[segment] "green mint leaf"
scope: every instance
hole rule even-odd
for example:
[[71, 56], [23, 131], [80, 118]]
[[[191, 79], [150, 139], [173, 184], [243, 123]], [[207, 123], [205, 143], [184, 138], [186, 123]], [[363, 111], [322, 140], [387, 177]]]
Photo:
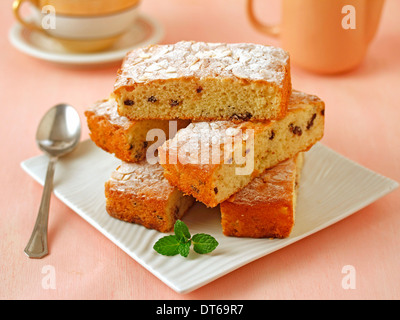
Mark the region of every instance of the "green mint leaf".
[[174, 226], [174, 231], [177, 238], [180, 242], [185, 243], [191, 238], [191, 235], [187, 226], [183, 221], [179, 220], [177, 220]]
[[191, 243], [190, 239], [188, 242], [184, 243], [180, 243], [179, 248], [178, 246], [178, 251], [181, 256], [186, 257], [189, 255], [189, 254]]
[[179, 253], [179, 250], [180, 242], [175, 235], [170, 235], [159, 239], [155, 244], [154, 243], [153, 249], [162, 255], [171, 256], [175, 255]]
[[161, 238], [154, 244], [153, 249], [159, 253], [163, 255], [169, 256], [173, 256], [179, 254], [184, 257], [189, 257], [190, 249], [192, 242], [194, 251], [200, 254], [204, 254], [212, 252], [219, 244], [215, 238], [210, 235], [203, 233], [196, 234], [192, 237], [186, 224], [180, 220], [177, 220], [174, 226], [175, 235], [171, 235]]
[[204, 254], [212, 252], [218, 245], [219, 244], [216, 240], [215, 238], [210, 235], [202, 233], [201, 233], [194, 235], [192, 238], [192, 240], [194, 247], [193, 246], [194, 251], [200, 254]]

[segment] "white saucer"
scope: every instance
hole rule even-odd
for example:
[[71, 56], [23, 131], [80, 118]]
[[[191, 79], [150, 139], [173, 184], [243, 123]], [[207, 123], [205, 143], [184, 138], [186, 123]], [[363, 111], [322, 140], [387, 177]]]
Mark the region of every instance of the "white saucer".
[[137, 21], [132, 26], [130, 30], [113, 45], [110, 49], [96, 53], [75, 54], [67, 51], [55, 40], [40, 32], [31, 31], [17, 23], [12, 27], [9, 33], [10, 42], [19, 50], [33, 57], [40, 59], [58, 63], [78, 65], [87, 65], [109, 63], [122, 60], [128, 51], [138, 47], [145, 46], [158, 43], [162, 38], [164, 34], [164, 30], [161, 24], [153, 18], [144, 14], [140, 14]]

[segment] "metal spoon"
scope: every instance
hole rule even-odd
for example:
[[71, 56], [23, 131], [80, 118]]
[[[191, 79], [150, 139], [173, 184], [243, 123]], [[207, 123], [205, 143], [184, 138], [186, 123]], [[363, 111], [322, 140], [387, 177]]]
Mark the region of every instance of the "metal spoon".
[[77, 145], [80, 139], [81, 133], [81, 124], [79, 116], [77, 112], [73, 107], [66, 104], [59, 104], [50, 109], [43, 117], [39, 125], [36, 135], [36, 140], [40, 149], [50, 157], [44, 187], [42, 198], [36, 222], [30, 239], [24, 251], [30, 258], [42, 258], [48, 254], [47, 235], [48, 219], [50, 202], [50, 198], [53, 188], [53, 180], [55, 165], [58, 158], [72, 151]]

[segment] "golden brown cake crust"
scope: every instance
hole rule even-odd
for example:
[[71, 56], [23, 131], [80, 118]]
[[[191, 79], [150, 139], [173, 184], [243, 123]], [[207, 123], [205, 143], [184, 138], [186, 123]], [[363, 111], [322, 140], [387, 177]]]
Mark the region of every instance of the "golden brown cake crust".
[[[146, 136], [149, 130], [154, 129], [162, 129], [167, 139], [169, 138], [169, 121], [155, 120], [132, 121], [125, 117], [119, 115], [117, 110], [118, 106], [114, 99], [105, 99], [95, 103], [84, 112], [87, 119], [87, 123], [90, 130], [89, 134], [92, 141], [99, 147], [108, 152], [113, 154], [119, 159], [126, 162], [139, 162], [145, 158], [148, 147], [152, 145], [154, 141], [147, 141]], [[177, 130], [187, 126], [191, 122], [186, 120], [176, 120], [176, 127]]]
[[285, 161], [272, 168], [268, 169], [250, 183], [236, 194], [220, 205], [221, 215], [221, 223], [224, 235], [229, 236], [259, 238], [285, 238], [289, 236], [295, 223], [295, 214], [297, 186], [303, 161], [303, 154], [299, 154], [293, 158]]
[[116, 157], [124, 161], [130, 162], [139, 161], [143, 159], [145, 152], [141, 154], [132, 154], [128, 139], [126, 132], [134, 123], [116, 113], [117, 109], [117, 106], [115, 102], [107, 100], [102, 100], [97, 102], [89, 109], [84, 112], [87, 119], [87, 123], [90, 131], [89, 134], [91, 139], [97, 146], [110, 153], [114, 153]]
[[122, 163], [112, 174], [110, 179], [105, 183], [106, 209], [111, 216], [124, 221], [142, 225], [149, 229], [153, 229], [163, 232], [169, 232], [173, 227], [174, 223], [184, 215], [194, 202], [193, 198], [184, 195], [174, 187], [170, 185], [163, 175], [163, 169], [158, 163], [154, 164], [149, 164], [146, 160], [139, 163]]

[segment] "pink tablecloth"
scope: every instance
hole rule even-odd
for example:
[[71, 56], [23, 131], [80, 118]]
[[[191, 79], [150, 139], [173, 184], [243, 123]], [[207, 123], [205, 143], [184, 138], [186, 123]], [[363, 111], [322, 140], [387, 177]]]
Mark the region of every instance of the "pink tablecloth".
[[[89, 104], [107, 95], [112, 89], [118, 66], [89, 68], [68, 68], [34, 59], [21, 53], [10, 45], [7, 34], [14, 21], [11, 12], [11, 1], [1, 1], [0, 8], [2, 15], [0, 45], [1, 142], [0, 243], [0, 298], [7, 299], [296, 299], [400, 299], [400, 190], [397, 190], [344, 220], [314, 235], [245, 266], [187, 295], [179, 295], [146, 270], [56, 198], [52, 197], [49, 229], [50, 255], [43, 260], [30, 260], [22, 253], [34, 224], [43, 188], [20, 169], [20, 162], [40, 153], [34, 142], [36, 127], [41, 117], [48, 108], [62, 101], [70, 102], [82, 113]], [[326, 131], [323, 143], [347, 157], [387, 177], [400, 181], [400, 100], [398, 96], [400, 85], [400, 1], [390, 0], [385, 5], [381, 26], [364, 62], [360, 68], [346, 75], [329, 77], [312, 75], [293, 67], [293, 87], [316, 94], [325, 100], [327, 106]], [[162, 43], [176, 42], [183, 39], [204, 41], [278, 43], [260, 34], [251, 27], [246, 17], [244, 0], [231, 1], [227, 0], [144, 0], [141, 10], [157, 19], [164, 25], [166, 33]], [[342, 286], [344, 265], [353, 265], [356, 271], [356, 288], [345, 290]], [[270, 1], [267, 19], [275, 21], [279, 11], [278, 1]], [[45, 278], [51, 268], [56, 276], [55, 289], [46, 287]], [[83, 138], [88, 138], [88, 129], [84, 127]]]

